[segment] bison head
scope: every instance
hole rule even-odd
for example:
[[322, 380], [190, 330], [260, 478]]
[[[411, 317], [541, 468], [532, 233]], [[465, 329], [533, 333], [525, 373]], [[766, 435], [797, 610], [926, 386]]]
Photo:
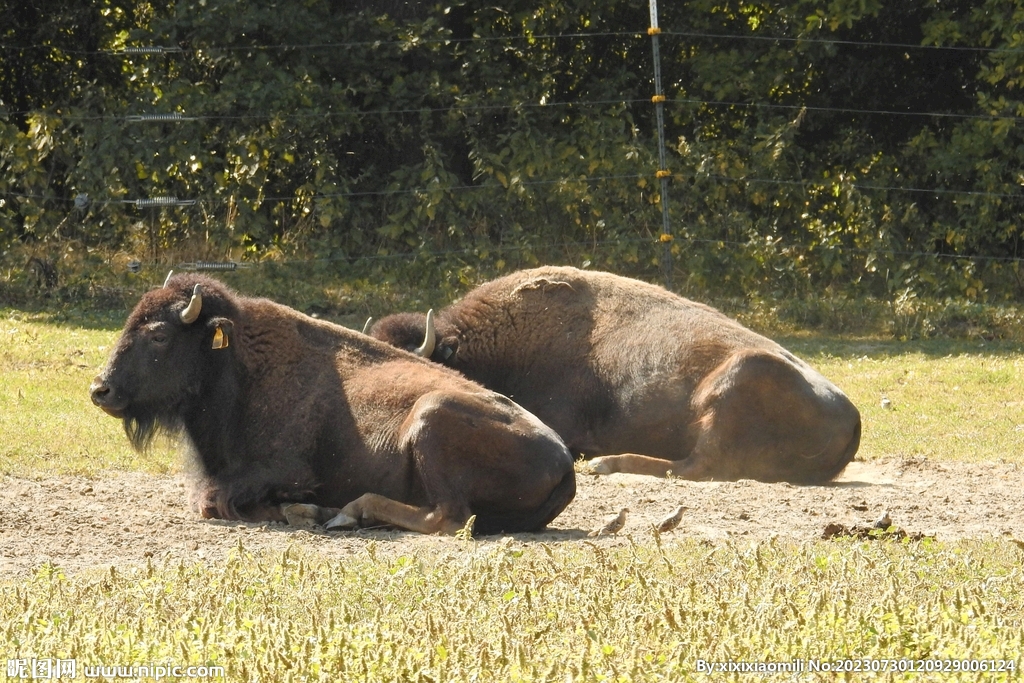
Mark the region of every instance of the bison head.
[[122, 419], [130, 441], [137, 450], [142, 450], [149, 444], [157, 428], [176, 432], [188, 412], [198, 409], [203, 390], [223, 365], [223, 350], [229, 346], [232, 328], [233, 309], [230, 292], [218, 282], [199, 276], [178, 276], [168, 279], [163, 287], [147, 293], [132, 312], [106, 366], [90, 387], [92, 402], [112, 416]]
[[426, 315], [411, 313], [394, 314], [383, 319], [364, 332], [377, 339], [425, 358], [431, 359], [441, 363], [450, 363], [458, 347], [458, 339], [454, 336], [439, 336], [435, 326], [433, 310], [429, 310]]

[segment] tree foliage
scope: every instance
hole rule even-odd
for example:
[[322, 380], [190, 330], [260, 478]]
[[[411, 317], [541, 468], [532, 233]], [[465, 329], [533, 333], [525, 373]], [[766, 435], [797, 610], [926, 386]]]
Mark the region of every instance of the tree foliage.
[[[277, 2], [224, 0], [54, 0], [44, 11], [15, 0], [0, 0], [0, 105], [0, 248], [16, 256], [62, 253], [71, 245], [115, 263], [131, 258], [150, 263], [227, 258], [254, 261], [309, 261], [338, 273], [370, 262], [459, 278], [476, 268], [502, 269], [549, 260], [572, 261], [658, 279], [661, 220], [648, 7], [635, 1], [513, 0], [499, 5], [461, 0], [439, 5], [391, 0]], [[734, 294], [836, 292], [893, 297], [922, 293], [986, 299], [1021, 296], [1021, 217], [1024, 213], [1024, 100], [1024, 0], [879, 2], [875, 0], [689, 1], [661, 4], [661, 48], [671, 171], [669, 199], [675, 286]], [[163, 197], [195, 201], [185, 206], [142, 206], [135, 200]]]

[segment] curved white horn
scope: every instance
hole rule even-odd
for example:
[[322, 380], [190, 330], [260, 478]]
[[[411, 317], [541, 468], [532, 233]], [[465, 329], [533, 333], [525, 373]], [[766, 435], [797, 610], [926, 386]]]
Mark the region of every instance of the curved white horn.
[[187, 324], [191, 324], [196, 321], [201, 311], [202, 305], [202, 300], [201, 285], [196, 284], [194, 288], [192, 296], [188, 305], [185, 309], [181, 311], [180, 318], [183, 323]]
[[164, 282], [163, 287], [166, 288], [174, 272], [173, 270], [170, 270], [167, 275]]
[[362, 329], [362, 335], [368, 335], [370, 329], [374, 321], [373, 317], [368, 317]]
[[413, 352], [420, 357], [429, 358], [432, 354], [436, 345], [436, 333], [433, 320], [433, 309], [428, 310], [426, 318], [426, 326], [423, 344]]

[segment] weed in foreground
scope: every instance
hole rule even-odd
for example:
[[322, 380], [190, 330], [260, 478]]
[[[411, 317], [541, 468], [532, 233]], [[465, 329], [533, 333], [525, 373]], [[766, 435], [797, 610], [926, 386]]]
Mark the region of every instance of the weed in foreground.
[[[277, 555], [253, 555], [240, 548], [219, 566], [180, 563], [70, 576], [48, 564], [29, 580], [0, 584], [0, 644], [9, 657], [76, 658], [83, 663], [148, 662], [225, 666], [228, 680], [323, 681], [352, 680], [629, 680], [699, 680], [698, 661], [788, 662], [810, 659], [988, 659], [1017, 661], [1024, 647], [1021, 553], [1013, 544], [995, 541], [954, 543], [832, 542], [798, 545], [774, 541], [713, 547], [693, 541], [669, 544], [657, 539], [614, 549], [597, 545], [525, 545], [506, 539], [496, 542], [455, 541], [441, 549], [405, 556], [374, 548], [340, 563], [293, 550]], [[953, 673], [952, 679], [975, 680], [976, 673]], [[985, 680], [1008, 680], [1013, 674], [1004, 671]]]

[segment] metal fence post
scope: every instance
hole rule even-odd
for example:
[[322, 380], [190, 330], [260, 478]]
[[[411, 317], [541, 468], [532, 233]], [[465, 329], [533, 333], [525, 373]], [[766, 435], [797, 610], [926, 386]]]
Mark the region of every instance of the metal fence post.
[[667, 169], [663, 105], [666, 99], [663, 93], [661, 79], [659, 40], [660, 29], [658, 23], [657, 0], [650, 0], [650, 26], [647, 31], [652, 40], [652, 51], [654, 66], [654, 79], [655, 93], [651, 100], [655, 105], [658, 140], [659, 166], [656, 176], [660, 181], [660, 201], [662, 212], [662, 232], [659, 239], [662, 245], [661, 262], [665, 288], [672, 290], [672, 261], [671, 244], [673, 237], [670, 231], [670, 223], [668, 203], [668, 181], [672, 173]]

